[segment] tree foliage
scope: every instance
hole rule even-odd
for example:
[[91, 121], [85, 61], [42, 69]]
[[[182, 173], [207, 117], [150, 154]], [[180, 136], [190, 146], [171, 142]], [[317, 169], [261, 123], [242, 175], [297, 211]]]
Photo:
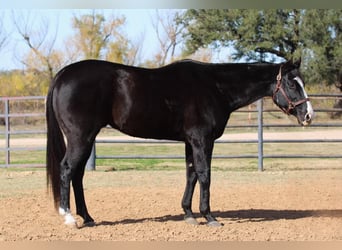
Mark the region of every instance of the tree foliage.
[[0, 80], [1, 96], [30, 96], [43, 95], [47, 92], [48, 82], [43, 82], [46, 80], [46, 76], [40, 75], [43, 73], [32, 70], [12, 70], [10, 71], [1, 72], [0, 76]]
[[315, 81], [331, 83], [337, 82], [339, 76], [342, 72], [342, 10], [318, 10], [314, 9], [305, 11], [305, 17], [302, 24], [303, 28], [303, 35], [306, 39], [306, 45], [303, 53], [307, 60], [306, 70], [309, 72], [308, 79]]
[[341, 10], [301, 10], [293, 9], [289, 10], [285, 9], [280, 10], [274, 9], [261, 10], [249, 9], [243, 10], [243, 9], [215, 10], [212, 9], [198, 10], [187, 10], [179, 20], [182, 23], [187, 27], [186, 40], [187, 53], [192, 53], [202, 47], [211, 47], [216, 48], [232, 46], [235, 50], [233, 57], [235, 60], [242, 59], [248, 61], [273, 61], [281, 59], [288, 60], [288, 59], [301, 57], [304, 65], [304, 73], [310, 81], [324, 81], [331, 83], [336, 80], [336, 76], [341, 67]]
[[75, 31], [75, 35], [71, 39], [72, 49], [74, 50], [69, 54], [74, 54], [76, 59], [104, 59], [119, 63], [134, 64], [139, 49], [132, 42], [128, 40], [122, 29], [126, 21], [125, 17], [117, 17], [113, 15], [107, 19], [106, 19], [104, 15], [93, 11], [92, 13], [79, 16], [74, 16], [72, 22], [72, 26]]

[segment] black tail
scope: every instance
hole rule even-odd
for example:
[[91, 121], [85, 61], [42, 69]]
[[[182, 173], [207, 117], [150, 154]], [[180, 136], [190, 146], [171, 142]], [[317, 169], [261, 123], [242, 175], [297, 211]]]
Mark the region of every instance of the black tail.
[[65, 154], [66, 148], [62, 132], [58, 124], [53, 107], [53, 97], [54, 83], [52, 83], [49, 90], [47, 97], [46, 108], [47, 132], [47, 146], [46, 163], [47, 181], [47, 185], [51, 187], [53, 194], [55, 206], [57, 208], [59, 207], [60, 197], [60, 164]]

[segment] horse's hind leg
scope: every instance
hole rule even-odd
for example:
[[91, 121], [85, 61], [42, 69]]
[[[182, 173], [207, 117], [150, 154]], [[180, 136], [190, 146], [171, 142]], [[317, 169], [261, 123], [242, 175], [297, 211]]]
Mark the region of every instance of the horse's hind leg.
[[185, 213], [184, 219], [187, 223], [195, 225], [198, 225], [198, 223], [194, 217], [192, 210], [192, 200], [195, 187], [197, 180], [197, 176], [194, 165], [192, 148], [190, 144], [186, 143], [185, 145], [186, 161], [186, 186], [184, 194], [182, 201], [182, 207]]
[[80, 136], [80, 137], [68, 139], [68, 144], [65, 157], [64, 158], [61, 165], [61, 189], [60, 214], [65, 217], [65, 224], [71, 225], [75, 225], [76, 221], [71, 214], [70, 209], [70, 182], [72, 181], [75, 197], [76, 202], [77, 212], [83, 218], [85, 223], [92, 223], [93, 220], [88, 213], [86, 206], [84, 197], [82, 180], [83, 178], [85, 165], [88, 158], [90, 154], [93, 140], [87, 140], [85, 136]]
[[86, 226], [92, 226], [94, 225], [94, 221], [92, 217], [89, 214], [86, 206], [83, 188], [83, 179], [85, 167], [85, 164], [79, 166], [76, 170], [76, 172], [72, 179], [72, 182], [74, 193], [76, 205], [77, 214], [79, 215], [83, 218], [85, 227]]
[[59, 214], [63, 216], [65, 220], [64, 223], [71, 226], [76, 226], [76, 222], [75, 218], [71, 215], [70, 208], [70, 186], [71, 176], [74, 171], [73, 170], [70, 166], [67, 159], [67, 152], [61, 164], [60, 179], [60, 201]]

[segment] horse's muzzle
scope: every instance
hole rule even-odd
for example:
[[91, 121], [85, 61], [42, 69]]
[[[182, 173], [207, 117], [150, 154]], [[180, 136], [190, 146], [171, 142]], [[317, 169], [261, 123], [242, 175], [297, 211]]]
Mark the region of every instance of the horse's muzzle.
[[304, 120], [300, 122], [302, 126], [309, 126], [311, 124], [314, 114], [313, 112], [309, 112], [304, 116]]

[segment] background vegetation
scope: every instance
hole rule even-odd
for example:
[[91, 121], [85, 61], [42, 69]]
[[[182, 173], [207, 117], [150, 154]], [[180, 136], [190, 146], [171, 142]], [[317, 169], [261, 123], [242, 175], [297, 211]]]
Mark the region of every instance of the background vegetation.
[[[15, 28], [10, 31], [5, 28], [2, 21], [3, 17], [0, 11], [0, 54], [11, 42], [21, 42], [29, 49], [28, 53], [17, 59], [25, 66], [21, 70], [0, 71], [0, 96], [37, 95], [45, 95], [50, 81], [57, 71], [67, 64], [84, 59], [102, 59], [125, 64], [149, 67], [157, 67], [182, 58], [191, 58], [208, 62], [214, 62], [213, 53], [229, 47], [233, 52], [221, 60], [225, 62], [260, 61], [272, 62], [302, 57], [302, 71], [307, 83], [323, 86], [338, 84], [337, 77], [341, 74], [342, 46], [342, 10], [301, 10], [297, 9], [281, 10], [272, 9], [268, 10], [243, 10], [239, 9], [219, 10], [212, 9], [200, 10], [156, 11], [152, 25], [157, 37], [159, 46], [149, 59], [142, 61], [140, 55], [142, 38], [135, 41], [129, 40], [125, 31], [126, 17], [114, 15], [106, 16], [99, 11], [91, 10], [88, 14], [74, 15], [71, 21], [73, 33], [65, 42], [65, 47], [61, 49], [57, 48], [56, 43], [57, 32], [50, 36], [52, 27], [49, 26], [49, 21], [47, 17], [34, 17], [27, 12], [13, 11], [10, 16]], [[14, 41], [13, 33], [20, 36], [20, 41]]]

